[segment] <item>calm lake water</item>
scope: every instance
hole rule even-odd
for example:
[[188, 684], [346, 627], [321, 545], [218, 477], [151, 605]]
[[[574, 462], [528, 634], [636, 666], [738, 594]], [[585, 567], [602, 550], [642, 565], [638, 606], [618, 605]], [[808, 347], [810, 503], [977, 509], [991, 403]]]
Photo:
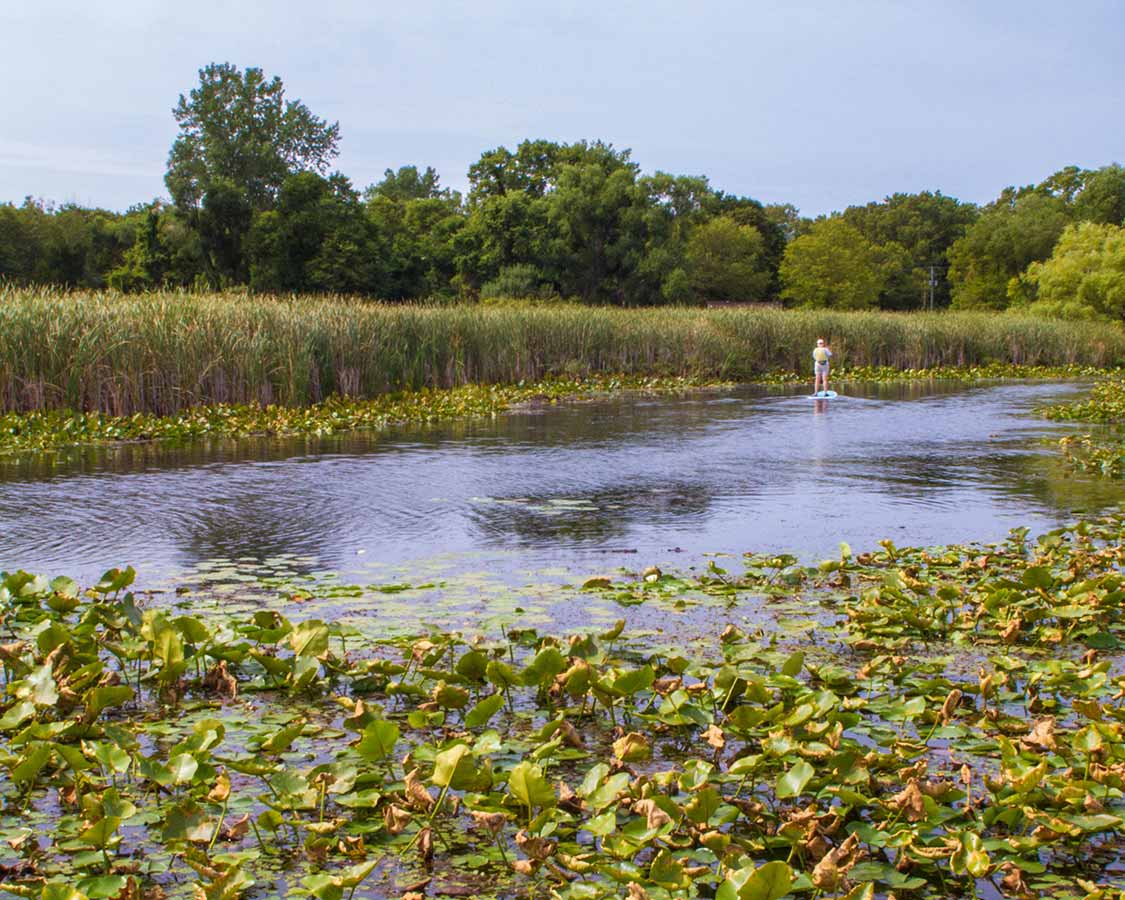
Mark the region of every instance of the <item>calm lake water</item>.
[[781, 389], [752, 387], [673, 398], [632, 397], [519, 411], [491, 420], [321, 440], [257, 440], [182, 448], [137, 445], [0, 461], [0, 568], [73, 575], [86, 583], [110, 566], [132, 564], [141, 572], [140, 583], [173, 580], [226, 559], [251, 563], [282, 560], [289, 569], [337, 571], [367, 581], [470, 571], [519, 581], [534, 573], [595, 573], [619, 566], [689, 568], [707, 553], [788, 551], [814, 563], [846, 540], [858, 551], [884, 538], [911, 545], [1002, 538], [1012, 526], [1027, 525], [1035, 532], [1055, 526], [1075, 513], [1116, 505], [1125, 495], [1118, 485], [1068, 476], [1039, 438], [1066, 430], [1032, 414], [1033, 406], [1083, 390], [1076, 384], [994, 384], [858, 387], [832, 402], [813, 402], [806, 387]]

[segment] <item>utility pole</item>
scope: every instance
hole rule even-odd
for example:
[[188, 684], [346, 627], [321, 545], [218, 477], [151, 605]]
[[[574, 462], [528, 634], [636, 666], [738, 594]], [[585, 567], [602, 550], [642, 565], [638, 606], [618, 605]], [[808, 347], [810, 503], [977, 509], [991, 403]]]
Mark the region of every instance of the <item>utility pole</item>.
[[932, 313], [934, 307], [934, 296], [936, 284], [935, 265], [930, 265], [929, 284], [929, 308]]

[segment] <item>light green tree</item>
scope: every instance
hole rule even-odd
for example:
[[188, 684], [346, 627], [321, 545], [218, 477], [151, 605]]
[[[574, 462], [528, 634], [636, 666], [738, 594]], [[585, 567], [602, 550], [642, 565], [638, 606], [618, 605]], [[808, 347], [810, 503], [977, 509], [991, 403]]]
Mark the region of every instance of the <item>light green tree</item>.
[[1125, 227], [1087, 222], [1069, 226], [1062, 234], [1051, 257], [1046, 261], [1032, 263], [1019, 280], [1011, 285], [1011, 293], [1015, 300], [1032, 300], [1030, 309], [1046, 315], [1067, 318], [1085, 318], [1102, 317], [1125, 321]]
[[794, 305], [810, 307], [830, 307], [844, 309], [863, 309], [876, 307], [888, 277], [888, 253], [840, 218], [828, 218], [813, 224], [807, 233], [795, 239], [787, 246], [780, 268], [783, 299]]
[[161, 208], [155, 203], [145, 214], [143, 219], [136, 227], [134, 244], [124, 253], [122, 264], [110, 271], [107, 280], [111, 288], [127, 292], [148, 290], [161, 287], [171, 266], [170, 252], [161, 230]]

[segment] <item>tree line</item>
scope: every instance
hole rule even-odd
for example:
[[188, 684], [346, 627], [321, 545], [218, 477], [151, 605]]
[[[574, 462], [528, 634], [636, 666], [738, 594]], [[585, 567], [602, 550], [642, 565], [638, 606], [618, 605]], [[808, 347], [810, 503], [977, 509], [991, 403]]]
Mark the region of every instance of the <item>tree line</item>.
[[467, 194], [444, 188], [434, 168], [405, 165], [362, 191], [332, 167], [340, 143], [340, 125], [317, 118], [302, 102], [287, 100], [282, 82], [255, 69], [215, 63], [200, 71], [200, 83], [172, 110], [180, 129], [169, 154], [165, 183], [172, 202], [155, 200], [122, 213], [35, 201], [0, 206], [0, 281], [139, 291], [168, 287], [358, 294], [386, 299], [565, 299], [625, 305], [751, 301], [850, 309], [988, 308], [1029, 306], [1053, 315], [1125, 317], [1125, 169], [1115, 163], [1095, 170], [1067, 167], [1035, 185], [1007, 189], [983, 207], [934, 192], [905, 193], [810, 220], [789, 204], [767, 204], [713, 188], [705, 177], [642, 172], [630, 152], [599, 141], [568, 143], [535, 140], [487, 151], [469, 168]]

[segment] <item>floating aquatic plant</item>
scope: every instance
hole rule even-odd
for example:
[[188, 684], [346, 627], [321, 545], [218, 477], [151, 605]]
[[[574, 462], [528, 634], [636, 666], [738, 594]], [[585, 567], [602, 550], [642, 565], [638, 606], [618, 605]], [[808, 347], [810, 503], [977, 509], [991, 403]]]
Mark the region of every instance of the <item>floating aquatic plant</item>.
[[1125, 424], [1125, 383], [1117, 378], [1095, 384], [1086, 398], [1078, 401], [1056, 404], [1042, 408], [1040, 412], [1048, 418], [1057, 421], [1097, 423], [1103, 427], [1097, 433], [1071, 434], [1059, 439], [1058, 444], [1069, 464], [1074, 468], [1117, 479], [1125, 475], [1125, 436], [1120, 428]]
[[503, 633], [436, 630], [410, 636], [360, 635], [331, 622], [275, 608], [200, 616], [154, 603], [136, 591], [132, 569], [111, 570], [91, 587], [19, 572], [4, 575], [0, 589], [4, 699], [0, 709], [2, 887], [14, 895], [36, 897], [253, 897], [288, 884], [290, 895], [329, 898], [440, 893], [571, 898], [715, 896], [725, 898], [947, 896], [993, 888], [1014, 896], [1110, 898], [1112, 881], [1103, 871], [1125, 834], [1125, 679], [1115, 654], [1122, 628], [1123, 516], [1079, 522], [1032, 540], [1021, 530], [1001, 544], [921, 549], [892, 545], [807, 566], [788, 556], [747, 556], [687, 577], [654, 569], [584, 580], [589, 598], [626, 596], [627, 604], [666, 603], [682, 591], [711, 598], [717, 618], [749, 596], [800, 599], [814, 619], [785, 618], [752, 632], [731, 624], [688, 652], [683, 634], [655, 641], [630, 635], [626, 622], [567, 635], [521, 627], [517, 616]]

